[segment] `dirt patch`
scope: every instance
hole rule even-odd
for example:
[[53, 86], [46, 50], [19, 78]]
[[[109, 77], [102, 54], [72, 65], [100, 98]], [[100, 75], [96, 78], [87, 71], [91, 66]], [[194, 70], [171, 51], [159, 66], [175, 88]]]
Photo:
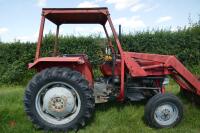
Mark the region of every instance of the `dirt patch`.
[[12, 120], [10, 121], [8, 122], [10, 123], [8, 123], [10, 127], [15, 127], [16, 125], [16, 121]]

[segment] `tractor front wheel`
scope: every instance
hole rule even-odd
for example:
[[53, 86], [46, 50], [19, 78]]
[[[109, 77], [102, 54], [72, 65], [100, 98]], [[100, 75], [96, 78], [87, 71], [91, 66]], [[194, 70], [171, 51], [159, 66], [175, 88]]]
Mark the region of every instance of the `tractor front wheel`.
[[152, 127], [159, 128], [166, 128], [173, 127], [178, 124], [181, 120], [183, 116], [183, 107], [181, 101], [175, 96], [171, 94], [165, 93], [167, 94], [158, 94], [154, 96], [150, 99], [145, 107], [145, 112], [144, 116], [147, 124]]
[[93, 94], [92, 90], [88, 87], [88, 83], [86, 79], [78, 72], [67, 68], [59, 68], [55, 67], [46, 69], [35, 75], [29, 83], [25, 92], [24, 100], [25, 110], [27, 114], [30, 118], [33, 123], [38, 127], [47, 131], [67, 131], [71, 129], [78, 130], [78, 128], [84, 126], [86, 121], [91, 118], [94, 108], [95, 103]]

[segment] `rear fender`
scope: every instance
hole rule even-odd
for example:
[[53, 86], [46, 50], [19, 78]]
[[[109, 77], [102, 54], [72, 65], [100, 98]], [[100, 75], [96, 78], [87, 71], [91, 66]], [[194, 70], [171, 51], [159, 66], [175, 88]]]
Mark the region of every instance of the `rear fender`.
[[52, 67], [65, 67], [70, 68], [79, 72], [84, 76], [89, 83], [89, 85], [92, 89], [94, 84], [93, 77], [92, 68], [90, 63], [86, 58], [82, 57], [43, 57], [45, 58], [40, 58], [34, 61], [34, 63], [30, 63], [28, 67], [30, 69], [35, 69], [39, 72], [43, 70], [44, 69]]

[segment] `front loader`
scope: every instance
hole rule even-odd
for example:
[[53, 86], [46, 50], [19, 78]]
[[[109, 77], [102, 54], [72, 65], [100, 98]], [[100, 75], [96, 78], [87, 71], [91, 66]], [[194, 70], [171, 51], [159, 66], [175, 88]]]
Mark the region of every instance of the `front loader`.
[[[196, 97], [196, 101], [199, 101], [200, 89], [200, 81], [189, 71], [185, 67], [175, 56], [130, 52], [124, 51], [122, 48], [111, 19], [110, 14], [107, 8], [101, 7], [103, 8], [44, 8], [42, 12], [39, 36], [37, 46], [35, 58], [34, 62], [29, 64], [29, 69], [34, 69], [38, 72], [32, 79], [27, 86], [24, 98], [25, 111], [33, 123], [38, 127], [48, 131], [67, 131], [72, 129], [77, 130], [81, 127], [85, 126], [87, 122], [92, 116], [95, 109], [95, 103], [103, 103], [112, 100], [116, 100], [120, 102], [127, 101], [127, 100], [132, 101], [148, 100], [147, 104], [145, 107], [144, 116], [146, 123], [152, 127], [159, 128], [164, 128], [173, 127], [179, 123], [183, 116], [183, 106], [180, 100], [174, 95], [169, 93], [165, 93], [165, 87], [169, 82], [168, 76], [171, 76], [178, 84], [183, 93], [190, 93]], [[108, 41], [105, 54], [105, 59], [99, 68], [103, 76], [94, 79], [92, 67], [86, 54], [59, 54], [58, 50], [59, 42], [58, 38], [59, 34], [59, 27], [64, 24], [100, 24], [104, 30]], [[52, 22], [57, 26], [55, 43], [53, 55], [49, 57], [41, 57], [41, 50], [45, 20], [47, 19]], [[114, 37], [114, 44], [111, 40], [107, 31], [106, 22], [110, 27]]]

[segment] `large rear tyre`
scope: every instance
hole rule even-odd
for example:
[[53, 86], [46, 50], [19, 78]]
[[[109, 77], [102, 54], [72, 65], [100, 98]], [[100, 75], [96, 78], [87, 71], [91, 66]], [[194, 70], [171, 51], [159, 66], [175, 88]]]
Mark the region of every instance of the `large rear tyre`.
[[88, 83], [85, 79], [79, 72], [71, 70], [67, 68], [59, 68], [55, 67], [46, 69], [35, 75], [28, 85], [25, 92], [24, 98], [24, 102], [25, 110], [27, 114], [30, 118], [33, 123], [39, 128], [43, 129], [47, 131], [67, 131], [72, 129], [77, 130], [81, 127], [85, 125], [86, 121], [91, 117], [94, 110], [95, 102], [92, 90], [88, 87]]
[[154, 96], [150, 99], [145, 107], [145, 112], [144, 117], [147, 124], [152, 127], [159, 128], [167, 128], [176, 126], [181, 120], [183, 116], [183, 109], [181, 101], [175, 96], [167, 93], [168, 94], [158, 94]]

